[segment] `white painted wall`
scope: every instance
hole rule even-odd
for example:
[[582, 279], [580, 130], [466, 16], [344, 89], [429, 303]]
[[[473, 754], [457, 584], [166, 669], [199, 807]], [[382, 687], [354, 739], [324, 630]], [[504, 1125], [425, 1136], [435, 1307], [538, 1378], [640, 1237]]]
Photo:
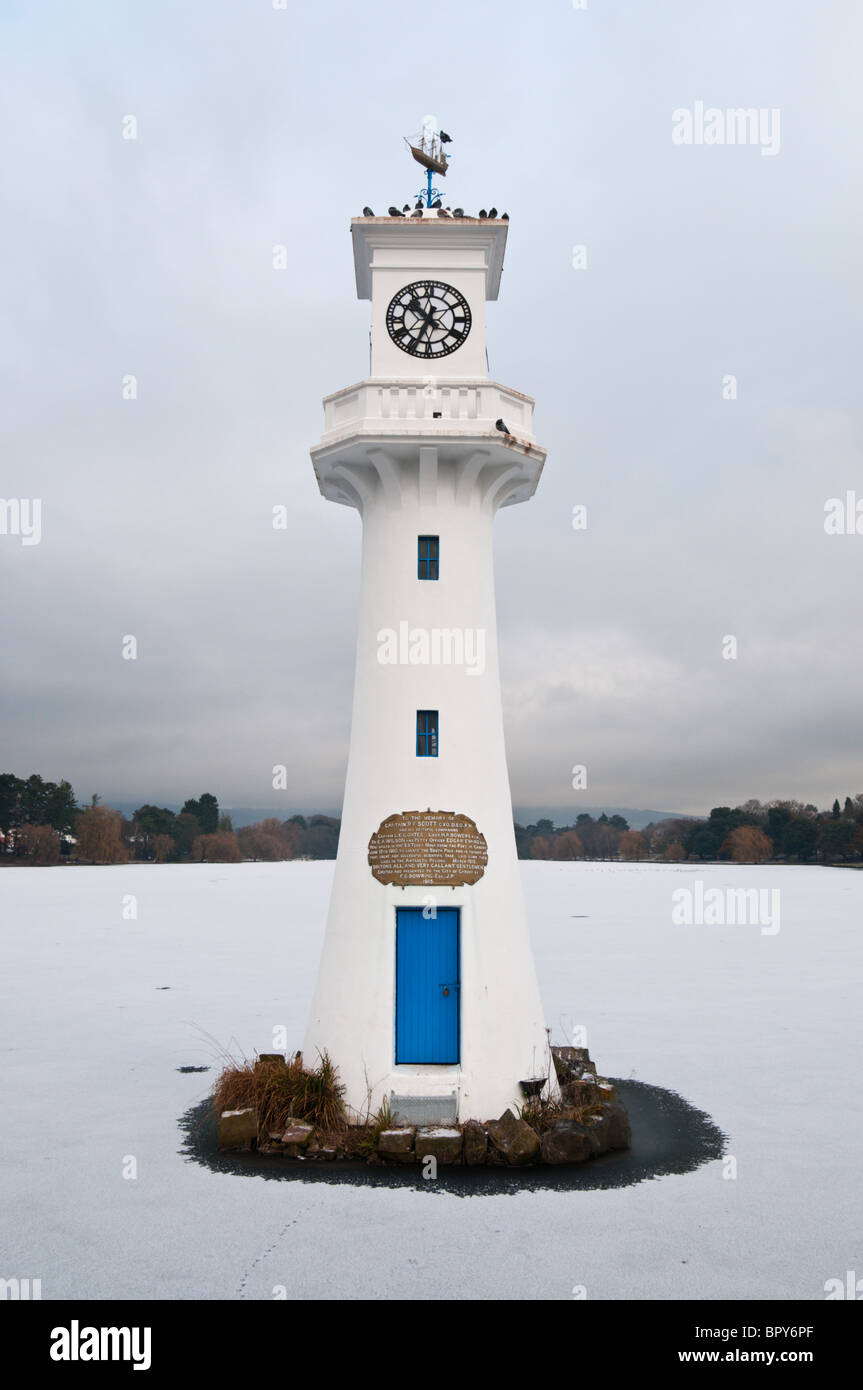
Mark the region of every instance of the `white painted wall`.
[[[508, 224], [476, 219], [450, 221], [429, 210], [422, 219], [355, 219], [352, 225], [358, 294], [372, 299], [371, 345], [371, 378], [424, 377], [430, 373], [443, 380], [455, 377], [487, 378], [485, 299], [496, 298]], [[426, 279], [438, 280], [453, 286], [467, 299], [472, 315], [472, 328], [463, 346], [449, 356], [430, 362], [406, 355], [390, 338], [386, 325], [386, 312], [393, 295], [411, 282]]]
[[[497, 649], [492, 547], [492, 521], [498, 506], [531, 494], [545, 457], [533, 446], [508, 447], [499, 439], [478, 454], [475, 439], [448, 420], [445, 438], [436, 439], [433, 422], [406, 422], [401, 437], [376, 444], [350, 431], [312, 453], [324, 495], [355, 505], [362, 514], [363, 542], [352, 732], [338, 857], [320, 969], [304, 1049], [308, 1057], [327, 1049], [339, 1069], [352, 1110], [373, 1112], [390, 1092], [418, 1095], [458, 1093], [460, 1118], [491, 1118], [523, 1100], [518, 1081], [550, 1072], [546, 1034], [528, 933], [515, 846], [504, 742]], [[461, 908], [461, 1061], [457, 1067], [394, 1065], [396, 906], [422, 905], [432, 893], [440, 905]], [[373, 878], [367, 860], [369, 838], [388, 815], [429, 808], [466, 814], [476, 822], [488, 842], [488, 867], [476, 886], [455, 888], [382, 886]], [[472, 675], [462, 666], [381, 665], [379, 633], [406, 620], [411, 627], [481, 629], [485, 636], [485, 670]], [[440, 711], [439, 756], [419, 759], [415, 753], [416, 710], [426, 708]], [[417, 536], [440, 535], [441, 579], [421, 582], [417, 577]], [[414, 269], [396, 285], [389, 275], [376, 282], [385, 298], [413, 277]], [[399, 352], [399, 375], [411, 359]]]

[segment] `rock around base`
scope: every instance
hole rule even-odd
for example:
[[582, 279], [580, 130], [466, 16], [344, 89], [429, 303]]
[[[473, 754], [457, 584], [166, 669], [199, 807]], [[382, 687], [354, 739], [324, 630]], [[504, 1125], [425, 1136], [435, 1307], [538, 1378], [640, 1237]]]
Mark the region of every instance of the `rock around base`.
[[585, 1048], [551, 1048], [560, 1089], [560, 1101], [531, 1101], [518, 1116], [509, 1108], [499, 1118], [481, 1122], [473, 1118], [457, 1126], [424, 1126], [354, 1127], [344, 1137], [318, 1134], [310, 1124], [293, 1120], [283, 1132], [261, 1136], [255, 1110], [225, 1111], [219, 1119], [218, 1148], [223, 1151], [258, 1149], [269, 1156], [313, 1162], [363, 1157], [370, 1163], [385, 1164], [452, 1165], [520, 1167], [582, 1163], [607, 1152], [631, 1147], [631, 1132], [626, 1108], [614, 1098], [614, 1087], [599, 1076]]

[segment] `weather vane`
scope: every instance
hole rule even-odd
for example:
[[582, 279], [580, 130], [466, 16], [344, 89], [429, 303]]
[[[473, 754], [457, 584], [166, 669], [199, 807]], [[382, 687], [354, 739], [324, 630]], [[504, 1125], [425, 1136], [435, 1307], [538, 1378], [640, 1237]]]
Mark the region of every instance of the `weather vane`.
[[420, 202], [424, 199], [429, 209], [441, 198], [441, 192], [432, 183], [433, 175], [446, 176], [449, 161], [444, 146], [451, 142], [451, 137], [443, 130], [437, 131], [434, 117], [428, 116], [424, 119], [420, 135], [411, 139], [405, 136], [405, 141], [414, 159], [427, 170], [427, 185], [425, 189], [421, 189], [417, 195]]

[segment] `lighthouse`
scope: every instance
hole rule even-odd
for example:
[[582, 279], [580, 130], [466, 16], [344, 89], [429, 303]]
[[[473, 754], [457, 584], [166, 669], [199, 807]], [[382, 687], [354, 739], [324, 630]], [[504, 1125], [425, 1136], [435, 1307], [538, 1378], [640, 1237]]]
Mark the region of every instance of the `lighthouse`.
[[556, 1093], [517, 860], [504, 740], [494, 589], [492, 530], [497, 509], [531, 499], [546, 457], [533, 436], [533, 399], [492, 379], [487, 366], [485, 305], [498, 298], [508, 231], [506, 218], [454, 216], [432, 202], [431, 171], [441, 172], [447, 156], [438, 144], [429, 167], [429, 193], [410, 215], [365, 215], [350, 222], [357, 294], [372, 304], [369, 376], [324, 398], [324, 434], [310, 453], [322, 497], [358, 511], [363, 528], [353, 712], [340, 838], [323, 947], [304, 1047], [308, 1059], [326, 1050], [338, 1069], [349, 1114], [358, 1121], [388, 1102], [397, 1119], [412, 1124], [495, 1118], [541, 1088]]

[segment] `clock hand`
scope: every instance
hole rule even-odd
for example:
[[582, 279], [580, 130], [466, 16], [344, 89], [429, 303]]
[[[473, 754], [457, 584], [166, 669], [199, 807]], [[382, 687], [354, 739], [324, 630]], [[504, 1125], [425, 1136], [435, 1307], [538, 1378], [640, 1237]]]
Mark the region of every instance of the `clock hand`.
[[406, 306], [406, 311], [411, 313], [421, 320], [424, 326], [419, 332], [416, 342], [421, 343], [424, 339], [429, 343], [431, 339], [431, 331], [441, 328], [441, 316], [445, 312], [445, 308], [438, 310], [434, 307], [431, 295], [425, 295], [425, 305], [422, 304], [418, 296], [413, 296]]
[[446, 304], [439, 309], [435, 307], [431, 296], [427, 296], [427, 308], [428, 312], [425, 316], [428, 322], [430, 320], [436, 327], [440, 326], [441, 317], [446, 311]]
[[408, 306], [408, 309], [426, 322], [429, 321], [428, 311], [424, 310], [418, 299], [414, 297]]
[[429, 313], [423, 312], [420, 306], [418, 316], [422, 318], [424, 323], [424, 328], [421, 330], [417, 341], [422, 342], [424, 337], [430, 342], [430, 335], [432, 330], [437, 328], [439, 325], [434, 309]]

